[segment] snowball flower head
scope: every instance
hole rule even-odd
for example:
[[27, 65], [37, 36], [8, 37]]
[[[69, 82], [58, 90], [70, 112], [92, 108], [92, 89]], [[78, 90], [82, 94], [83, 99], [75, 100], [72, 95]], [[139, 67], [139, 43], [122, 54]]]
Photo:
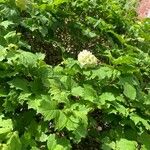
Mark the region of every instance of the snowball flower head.
[[95, 67], [97, 65], [98, 61], [98, 60], [90, 51], [84, 50], [78, 54], [78, 60], [82, 67], [87, 68], [91, 67]]

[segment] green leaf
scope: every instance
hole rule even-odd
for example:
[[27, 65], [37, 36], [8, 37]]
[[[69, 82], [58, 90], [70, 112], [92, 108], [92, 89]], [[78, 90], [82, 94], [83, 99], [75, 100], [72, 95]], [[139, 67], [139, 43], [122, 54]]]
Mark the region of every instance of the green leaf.
[[21, 53], [16, 56], [17, 60], [17, 63], [20, 65], [22, 65], [26, 67], [36, 67], [38, 62], [38, 57], [36, 55], [29, 52], [22, 51]]
[[60, 130], [64, 128], [65, 127], [67, 123], [67, 119], [66, 115], [62, 112], [60, 111], [59, 115], [56, 119], [55, 117], [55, 123], [56, 127], [55, 128]]
[[124, 85], [124, 91], [123, 92], [125, 96], [133, 100], [136, 98], [136, 89], [130, 84], [126, 82]]
[[54, 148], [55, 148], [57, 144], [57, 140], [56, 139], [55, 134], [50, 134], [52, 135], [49, 135], [47, 143], [47, 146], [49, 150], [54, 150]]
[[7, 53], [6, 49], [0, 49], [0, 61], [4, 60], [6, 58], [7, 54]]
[[53, 5], [57, 5], [56, 6], [66, 2], [69, 2], [71, 0], [54, 0], [53, 3]]
[[31, 150], [38, 150], [40, 149], [36, 147], [32, 147]]
[[7, 42], [5, 38], [3, 38], [5, 37], [0, 35], [0, 49], [4, 48], [1, 46], [6, 46], [7, 44]]
[[[31, 99], [27, 102], [28, 104], [29, 109], [31, 109], [31, 108], [37, 111], [38, 112], [39, 111], [39, 107], [41, 104], [41, 99], [39, 98], [34, 98], [36, 99]], [[19, 98], [20, 98], [20, 97], [19, 96]]]
[[13, 124], [11, 119], [3, 119], [3, 117], [4, 116], [0, 115], [0, 136], [2, 134], [6, 134], [12, 131], [13, 129]]
[[41, 100], [41, 103], [38, 109], [38, 112], [42, 114], [44, 116], [44, 120], [49, 120], [50, 122], [50, 120], [55, 118], [60, 115], [60, 111], [57, 107], [57, 102], [53, 101], [47, 101], [43, 100], [42, 102]]
[[116, 108], [116, 112], [118, 113], [118, 112], [122, 115], [127, 117], [129, 114], [127, 109], [125, 109], [127, 108], [122, 105], [116, 102], [117, 103], [113, 103], [112, 106]]
[[67, 139], [63, 138], [59, 138], [54, 134], [50, 134], [52, 135], [49, 135], [47, 143], [48, 150], [70, 150], [71, 147], [69, 141]]
[[140, 134], [140, 137], [138, 139], [139, 142], [143, 144], [142, 147], [142, 149], [140, 150], [149, 150], [150, 148], [150, 134], [149, 134], [145, 132], [144, 133], [143, 132], [141, 136]]
[[125, 44], [126, 42], [123, 36], [120, 35], [111, 30], [107, 31], [107, 32], [112, 34], [121, 44]]
[[8, 145], [7, 150], [22, 150], [22, 146], [17, 132], [14, 132], [13, 134], [8, 141], [7, 144]]
[[56, 80], [52, 79], [48, 81], [50, 81], [50, 91], [52, 98], [51, 96], [52, 100], [57, 100], [55, 101], [67, 103], [68, 102], [68, 98], [69, 92], [67, 92], [65, 88], [62, 84], [62, 81], [61, 83], [59, 79]]
[[[109, 67], [100, 67], [99, 69], [93, 70], [92, 69], [92, 73], [91, 78], [93, 79], [97, 77], [100, 79], [98, 80], [109, 79], [113, 76], [114, 71], [115, 70]], [[116, 72], [115, 74], [117, 75]]]
[[1, 87], [0, 85], [0, 97], [6, 97], [7, 95], [7, 89], [4, 88], [6, 87]]
[[[78, 132], [79, 132], [81, 131], [77, 131], [81, 129], [78, 127], [82, 126], [83, 130], [84, 129], [83, 131], [85, 134], [84, 130], [87, 130], [86, 129], [86, 128], [88, 124], [88, 120], [87, 115], [90, 110], [89, 108], [88, 108], [84, 105], [80, 104], [80, 106], [78, 103], [74, 103], [76, 104], [71, 105], [71, 107], [67, 109], [64, 109], [65, 115], [66, 113], [67, 121], [66, 123], [65, 121], [66, 126], [65, 124], [66, 129], [73, 132], [78, 139], [82, 137]], [[84, 136], [86, 136], [82, 134], [82, 133], [80, 134]], [[56, 121], [57, 123], [57, 120]]]
[[135, 58], [130, 56], [125, 55], [127, 56], [122, 56], [114, 60], [113, 63], [118, 65], [119, 64], [134, 64], [135, 62]]
[[66, 124], [66, 128], [70, 131], [76, 130], [78, 127], [80, 123], [80, 119], [77, 117], [73, 115], [72, 115], [70, 116], [69, 116]]
[[88, 120], [87, 116], [88, 112], [92, 109], [90, 108], [84, 104], [80, 104], [76, 103], [72, 105], [70, 109], [72, 110], [75, 117], [80, 119], [80, 123], [84, 123], [82, 124], [87, 125], [88, 124]]
[[111, 93], [106, 92], [104, 93], [103, 94], [99, 96], [99, 101], [100, 105], [105, 105], [107, 101], [110, 102], [115, 101], [115, 98], [113, 94]]
[[73, 96], [81, 96], [82, 97], [84, 93], [84, 88], [83, 88], [80, 86], [76, 87], [73, 87], [71, 92]]
[[[29, 130], [29, 132], [27, 131], [25, 131], [21, 138], [22, 148], [27, 149], [27, 147], [31, 146], [32, 148], [33, 146], [33, 150], [34, 150], [34, 148], [36, 145], [36, 143], [34, 139], [32, 139], [32, 134]], [[32, 128], [32, 133], [33, 131], [34, 129], [34, 133], [37, 128], [36, 126], [33, 130]], [[36, 130], [36, 132], [37, 132], [37, 131]], [[37, 134], [36, 133], [36, 135], [37, 135]], [[38, 150], [39, 150], [39, 149], [38, 148]]]
[[29, 97], [33, 94], [31, 93], [21, 92], [18, 98], [19, 102], [23, 102], [22, 103], [25, 101], [29, 100]]
[[40, 142], [44, 142], [47, 141], [48, 137], [48, 135], [43, 132], [42, 132], [39, 140]]
[[2, 22], [1, 21], [0, 26], [3, 26], [6, 30], [8, 27], [9, 26], [15, 24], [11, 21], [7, 20]]
[[120, 139], [120, 140], [116, 142], [116, 149], [114, 150], [137, 150], [137, 146], [138, 146], [137, 142], [133, 141], [130, 141], [126, 139], [121, 138], [123, 139]]
[[106, 138], [102, 139], [102, 150], [113, 150], [111, 149], [115, 150], [115, 146], [116, 146], [114, 141], [112, 141], [108, 138], [110, 137], [104, 137]]
[[83, 97], [84, 99], [92, 102], [97, 101], [98, 95], [97, 97], [97, 93], [91, 85], [85, 84], [84, 85], [84, 96]]
[[140, 116], [134, 113], [130, 114], [131, 121], [132, 119], [136, 126], [138, 123], [142, 123], [148, 131], [149, 129], [150, 131], [150, 124], [148, 123], [148, 119], [143, 118]]
[[19, 38], [19, 34], [16, 33], [16, 31], [10, 31], [12, 32], [8, 32], [4, 37], [7, 42], [7, 44], [10, 43], [17, 43], [17, 42]]
[[97, 34], [93, 32], [88, 28], [89, 29], [83, 29], [82, 31], [83, 35], [84, 35], [90, 38], [93, 38], [97, 36]]
[[85, 138], [87, 134], [87, 126], [83, 124], [80, 124], [77, 129], [72, 132], [75, 136], [74, 138], [76, 142], [80, 142], [82, 138]]
[[28, 92], [29, 88], [28, 90], [28, 84], [29, 84], [27, 80], [19, 78], [14, 78], [13, 80], [8, 82], [10, 84], [11, 88], [14, 88], [22, 90]]

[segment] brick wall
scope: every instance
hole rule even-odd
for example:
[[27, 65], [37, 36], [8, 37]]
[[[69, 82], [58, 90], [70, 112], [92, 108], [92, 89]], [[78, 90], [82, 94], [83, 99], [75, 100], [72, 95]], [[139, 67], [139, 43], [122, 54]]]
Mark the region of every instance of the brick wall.
[[141, 0], [139, 4], [138, 10], [138, 14], [139, 18], [145, 18], [149, 17], [150, 19], [150, 0]]

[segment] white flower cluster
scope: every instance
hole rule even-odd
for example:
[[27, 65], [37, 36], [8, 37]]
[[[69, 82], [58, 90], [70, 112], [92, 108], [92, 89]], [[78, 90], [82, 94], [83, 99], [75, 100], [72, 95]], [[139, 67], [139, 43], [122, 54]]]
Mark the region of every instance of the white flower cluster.
[[97, 65], [98, 61], [98, 60], [90, 51], [84, 50], [78, 54], [78, 60], [82, 67], [86, 68], [95, 67]]

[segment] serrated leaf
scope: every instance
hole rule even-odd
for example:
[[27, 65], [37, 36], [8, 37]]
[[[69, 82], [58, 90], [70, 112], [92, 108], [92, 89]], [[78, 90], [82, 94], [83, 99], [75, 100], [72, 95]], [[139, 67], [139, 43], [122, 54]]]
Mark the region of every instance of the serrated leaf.
[[69, 141], [67, 139], [63, 138], [59, 138], [54, 134], [50, 134], [52, 135], [49, 135], [47, 143], [48, 150], [70, 150], [71, 147]]
[[73, 96], [81, 96], [82, 97], [84, 93], [84, 89], [80, 86], [72, 88], [72, 91], [71, 92]]
[[64, 113], [60, 111], [59, 116], [56, 118], [55, 119], [56, 129], [60, 130], [64, 128], [65, 127], [67, 122], [67, 118], [65, 114]]
[[14, 24], [12, 21], [6, 20], [2, 22], [1, 21], [0, 26], [3, 26], [5, 29], [9, 28], [7, 27]]
[[102, 80], [106, 78], [108, 79], [112, 77], [113, 76], [113, 72], [114, 70], [112, 68], [108, 67], [100, 67], [100, 68], [92, 71], [91, 79], [92, 78], [93, 80], [96, 76], [97, 77], [100, 79], [98, 80]]
[[25, 66], [26, 67], [30, 67], [28, 66], [32, 67], [36, 67], [37, 66], [38, 58], [35, 54], [28, 52], [26, 52], [22, 51], [20, 55], [19, 53], [18, 57], [17, 55], [18, 59], [17, 57], [18, 61], [17, 59], [18, 64], [21, 64]]
[[20, 102], [22, 101], [23, 102], [29, 99], [29, 97], [33, 94], [31, 93], [21, 92], [18, 98]]
[[133, 100], [136, 98], [136, 89], [130, 84], [126, 82], [124, 85], [124, 91], [123, 92], [125, 96]]
[[39, 107], [41, 104], [41, 99], [39, 98], [40, 99], [34, 98], [36, 99], [32, 99], [27, 102], [28, 104], [28, 108], [31, 109], [31, 108], [37, 111], [38, 113]]
[[28, 81], [24, 79], [18, 78], [14, 78], [13, 80], [8, 82], [12, 88], [14, 88], [22, 90], [28, 92]]
[[75, 137], [74, 137], [76, 142], [80, 142], [82, 138], [85, 138], [87, 134], [87, 126], [83, 124], [80, 124], [77, 129], [72, 132], [73, 133]]
[[125, 55], [127, 56], [122, 56], [114, 60], [113, 63], [118, 65], [119, 64], [134, 64], [135, 62], [135, 58], [134, 58], [130, 56], [129, 56]]
[[150, 131], [150, 123], [149, 125], [148, 120], [143, 118], [136, 114], [133, 113], [131, 114], [130, 115], [131, 120], [133, 120], [136, 126], [138, 123], [142, 123], [148, 131], [149, 129]]
[[113, 107], [117, 108], [116, 109], [117, 114], [118, 112], [122, 115], [127, 117], [129, 114], [126, 108], [127, 107], [125, 107], [122, 105], [118, 103], [113, 103]]
[[105, 92], [107, 93], [103, 93], [103, 94], [99, 96], [99, 102], [102, 106], [103, 105], [108, 101], [108, 102], [115, 101], [115, 98], [113, 94], [111, 93]]
[[50, 121], [52, 119], [56, 118], [58, 115], [59, 117], [60, 111], [57, 107], [57, 102], [53, 101], [43, 101], [45, 100], [41, 101], [41, 103], [38, 109], [39, 113], [40, 113], [44, 116], [44, 120], [49, 120]]
[[73, 131], [74, 130], [79, 126], [80, 122], [79, 118], [75, 117], [77, 116], [72, 115], [70, 116], [69, 117], [67, 121], [66, 126], [66, 127], [69, 131]]
[[97, 100], [97, 94], [93, 87], [91, 85], [85, 84], [84, 87], [84, 94], [83, 98], [86, 100], [93, 102]]
[[88, 120], [87, 116], [88, 112], [92, 109], [85, 106], [87, 105], [81, 105], [80, 103], [80, 105], [77, 103], [76, 103], [71, 106], [71, 110], [72, 110], [74, 115], [80, 119], [80, 124], [81, 122], [86, 125], [88, 124]]
[[72, 115], [70, 115], [66, 118], [68, 118], [66, 125], [66, 127], [69, 131], [73, 131], [76, 137], [77, 136], [79, 137], [78, 129], [81, 129], [78, 127], [83, 126], [86, 128], [88, 124], [88, 119], [87, 115], [90, 110], [89, 108], [88, 108], [84, 105], [83, 105], [76, 103], [77, 104], [73, 104], [69, 110], [70, 111], [72, 112]]

